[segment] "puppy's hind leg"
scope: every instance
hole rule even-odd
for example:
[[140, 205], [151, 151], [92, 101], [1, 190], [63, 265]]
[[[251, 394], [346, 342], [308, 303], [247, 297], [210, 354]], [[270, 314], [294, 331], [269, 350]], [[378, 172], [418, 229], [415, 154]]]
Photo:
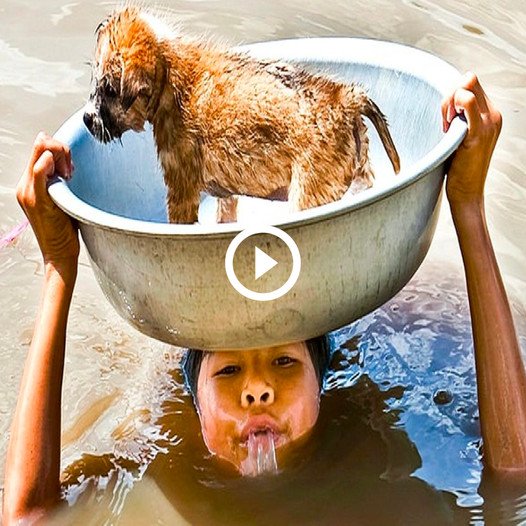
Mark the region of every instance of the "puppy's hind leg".
[[237, 221], [237, 211], [238, 199], [235, 195], [222, 198], [218, 198], [216, 219], [218, 223], [229, 223]]
[[336, 169], [328, 163], [319, 158], [314, 161], [306, 154], [292, 164], [292, 169], [291, 182], [288, 196], [290, 211], [298, 211], [316, 207], [340, 199], [347, 189], [347, 185], [343, 182], [343, 171], [340, 166]]
[[353, 125], [353, 136], [355, 149], [356, 153], [353, 159], [349, 159], [349, 165], [347, 169], [350, 179], [350, 190], [353, 195], [372, 187], [374, 182], [375, 176], [370, 164], [369, 155], [369, 140], [367, 134], [367, 129], [362, 119], [357, 119]]

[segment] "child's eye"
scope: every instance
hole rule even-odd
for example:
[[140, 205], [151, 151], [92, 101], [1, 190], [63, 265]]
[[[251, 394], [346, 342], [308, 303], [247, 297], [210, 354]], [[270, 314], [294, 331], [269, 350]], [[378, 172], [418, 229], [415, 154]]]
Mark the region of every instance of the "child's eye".
[[214, 377], [219, 376], [230, 376], [240, 371], [240, 367], [235, 365], [229, 365], [222, 368], [214, 374]]
[[280, 356], [274, 360], [274, 364], [283, 367], [291, 365], [297, 361], [297, 360], [289, 356]]

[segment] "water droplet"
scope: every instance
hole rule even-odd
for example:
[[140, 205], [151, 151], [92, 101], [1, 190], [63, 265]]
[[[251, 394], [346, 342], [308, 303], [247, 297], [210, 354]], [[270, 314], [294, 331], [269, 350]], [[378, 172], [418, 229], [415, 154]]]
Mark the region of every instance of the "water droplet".
[[447, 390], [439, 390], [437, 391], [436, 391], [433, 397], [433, 401], [438, 405], [445, 405], [451, 403], [453, 399], [453, 396], [451, 392]]

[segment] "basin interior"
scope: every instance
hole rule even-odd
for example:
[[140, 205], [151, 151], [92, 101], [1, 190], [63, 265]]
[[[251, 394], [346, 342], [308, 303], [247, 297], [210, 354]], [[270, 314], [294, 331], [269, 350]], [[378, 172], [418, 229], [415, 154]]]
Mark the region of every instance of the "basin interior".
[[[357, 82], [366, 88], [369, 94], [387, 117], [393, 139], [400, 155], [402, 168], [401, 174], [396, 177], [375, 129], [367, 119], [370, 142], [370, 156], [376, 180], [373, 191], [398, 184], [411, 174], [411, 166], [434, 148], [442, 138], [440, 107], [442, 95], [436, 87], [420, 78], [399, 70], [365, 63], [357, 63], [345, 61], [303, 60], [298, 64], [313, 72], [321, 73], [344, 82]], [[96, 142], [83, 125], [81, 113], [77, 113], [70, 124], [77, 127], [72, 144], [73, 156], [76, 167], [75, 176], [68, 184], [73, 193], [81, 200], [103, 211], [124, 217], [152, 222], [167, 222], [165, 203], [166, 192], [150, 126], [143, 133], [127, 132], [122, 138], [122, 143], [115, 141], [105, 146]], [[284, 214], [286, 203], [276, 203], [244, 197], [240, 207], [240, 216], [248, 209], [261, 211], [261, 205], [274, 213], [277, 205]], [[203, 195], [199, 221], [206, 222], [212, 217], [212, 199]], [[341, 200], [351, 202], [355, 197], [348, 192]], [[257, 207], [245, 206], [248, 200]]]

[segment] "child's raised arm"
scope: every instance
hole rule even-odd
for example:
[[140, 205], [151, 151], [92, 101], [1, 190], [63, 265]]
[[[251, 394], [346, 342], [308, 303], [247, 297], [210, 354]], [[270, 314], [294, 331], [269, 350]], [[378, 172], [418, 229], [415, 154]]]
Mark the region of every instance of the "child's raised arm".
[[26, 361], [9, 443], [5, 474], [3, 513], [3, 525], [17, 524], [21, 519], [31, 522], [39, 519], [60, 498], [60, 479], [61, 390], [62, 385], [67, 317], [77, 271], [79, 248], [77, 230], [69, 218], [54, 205], [47, 192], [48, 179], [56, 173], [69, 179], [72, 169], [70, 153], [68, 147], [40, 133], [34, 144], [29, 163], [18, 185], [17, 197], [32, 226], [44, 259], [44, 282], [40, 305], [30, 349]]
[[463, 113], [468, 123], [468, 134], [453, 158], [447, 177], [446, 190], [464, 262], [471, 316], [476, 365], [479, 407], [483, 441], [484, 464], [492, 471], [504, 475], [523, 475], [526, 471], [526, 375], [509, 305], [486, 224], [484, 205], [484, 185], [492, 154], [501, 129], [502, 118], [485, 93], [475, 75], [468, 73], [462, 86], [443, 101], [442, 110], [445, 131], [447, 130], [454, 116]]

